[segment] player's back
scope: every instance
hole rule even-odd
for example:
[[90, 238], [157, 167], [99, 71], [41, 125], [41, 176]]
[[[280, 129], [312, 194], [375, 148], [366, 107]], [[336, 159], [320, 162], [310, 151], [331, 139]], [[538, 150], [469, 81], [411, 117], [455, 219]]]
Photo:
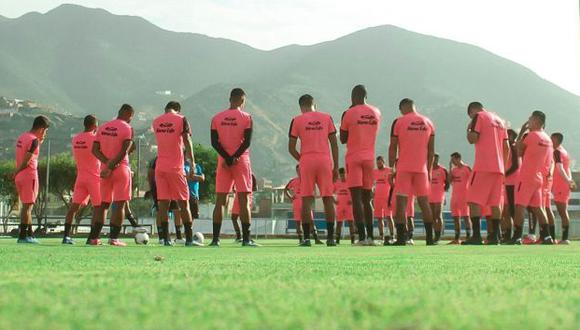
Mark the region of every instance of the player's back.
[[[220, 112], [213, 117], [211, 125], [211, 129], [217, 131], [220, 143], [224, 149], [229, 155], [233, 155], [243, 143], [245, 130], [252, 128], [252, 122], [250, 114], [247, 113], [239, 109], [228, 109]], [[241, 156], [244, 157], [249, 157], [249, 149]]]
[[294, 138], [300, 139], [300, 155], [320, 155], [330, 157], [329, 141], [328, 136], [337, 132], [331, 116], [327, 113], [315, 111], [310, 112], [307, 112], [295, 117], [292, 121], [290, 131], [290, 136]]
[[397, 163], [397, 170], [402, 172], [423, 173], [427, 173], [428, 157], [428, 148], [430, 139], [435, 133], [435, 129], [433, 123], [427, 117], [416, 112], [410, 112], [398, 118], [393, 122], [391, 136], [398, 138], [399, 152], [399, 157]]
[[504, 141], [507, 140], [507, 131], [503, 120], [495, 114], [484, 110], [476, 114], [470, 126], [471, 130], [479, 134], [479, 138], [475, 145], [475, 154], [474, 171], [480, 172], [501, 173], [505, 173], [503, 154], [503, 149]]
[[365, 104], [353, 106], [344, 112], [342, 117], [341, 130], [348, 132], [347, 150], [346, 159], [369, 160], [374, 160], [375, 148], [376, 140], [380, 126], [381, 116], [380, 110], [371, 105]]
[[184, 172], [183, 133], [189, 133], [189, 126], [184, 116], [173, 112], [169, 112], [159, 116], [153, 121], [152, 128], [155, 135], [158, 147], [157, 170], [164, 171], [171, 171]]
[[523, 156], [520, 177], [523, 180], [541, 178], [547, 174], [549, 165], [551, 165], [551, 157], [553, 153], [553, 145], [549, 136], [543, 131], [532, 131], [527, 134], [523, 140], [523, 142], [526, 146], [525, 152]]
[[[101, 151], [107, 159], [112, 159], [117, 156], [122, 149], [123, 143], [128, 140], [131, 140], [133, 136], [133, 131], [130, 125], [126, 121], [119, 119], [115, 119], [99, 126], [95, 140], [95, 142], [99, 142]], [[129, 166], [129, 159], [128, 154], [121, 160], [120, 165]]]
[[72, 140], [72, 148], [73, 156], [75, 160], [77, 169], [77, 176], [84, 176], [86, 175], [98, 178], [100, 170], [100, 161], [93, 155], [92, 150], [96, 135], [92, 130], [91, 132], [81, 132], [74, 136]]

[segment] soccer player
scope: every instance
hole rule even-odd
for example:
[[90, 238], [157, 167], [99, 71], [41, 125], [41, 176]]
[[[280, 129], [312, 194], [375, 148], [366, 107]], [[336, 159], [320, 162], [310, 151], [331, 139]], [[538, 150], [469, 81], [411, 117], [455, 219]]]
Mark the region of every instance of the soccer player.
[[355, 243], [353, 216], [352, 203], [351, 196], [346, 177], [346, 172], [344, 168], [339, 168], [339, 180], [335, 183], [336, 205], [336, 217], [337, 221], [336, 236], [336, 243], [340, 244], [341, 235], [344, 222], [348, 222], [351, 241], [351, 245]]
[[[189, 207], [189, 189], [184, 168], [185, 157], [195, 167], [195, 161], [190, 136], [191, 132], [189, 124], [186, 118], [180, 114], [181, 106], [178, 102], [172, 101], [166, 105], [163, 114], [154, 119], [152, 126], [158, 147], [158, 155], [155, 168], [155, 178], [157, 193], [160, 218], [163, 231], [164, 246], [170, 246], [174, 245], [169, 236], [169, 209], [171, 201], [176, 201], [179, 210], [173, 214], [180, 213], [180, 220], [175, 219], [176, 229], [179, 229], [178, 224], [183, 221], [185, 236], [185, 246], [200, 246], [199, 242], [193, 242], [192, 223], [192, 218]], [[185, 148], [185, 156], [183, 151]]]
[[219, 247], [220, 243], [219, 237], [223, 218], [223, 210], [229, 193], [235, 184], [236, 193], [240, 206], [240, 217], [242, 224], [242, 246], [249, 247], [257, 247], [260, 246], [250, 239], [251, 213], [248, 195], [252, 192], [252, 174], [249, 148], [251, 144], [253, 128], [253, 123], [251, 115], [244, 111], [246, 96], [245, 92], [240, 88], [234, 88], [230, 94], [230, 104], [229, 108], [220, 112], [213, 117], [211, 123], [211, 140], [212, 146], [218, 154], [218, 164], [216, 172], [216, 203], [213, 214], [213, 237], [210, 246]]
[[540, 225], [540, 238], [543, 244], [555, 244], [550, 234], [545, 211], [543, 207], [544, 202], [542, 197], [543, 189], [543, 183], [549, 158], [553, 156], [553, 145], [551, 139], [545, 132], [543, 128], [545, 126], [546, 118], [545, 114], [540, 111], [534, 111], [528, 120], [522, 127], [517, 140], [517, 147], [518, 153], [522, 158], [522, 163], [518, 188], [516, 194], [515, 232], [510, 244], [522, 245], [522, 233], [524, 218], [524, 214], [526, 207], [530, 207], [533, 213], [537, 218]]
[[487, 242], [492, 245], [500, 244], [499, 237], [504, 176], [505, 172], [505, 167], [510, 151], [506, 128], [503, 120], [497, 115], [486, 110], [480, 102], [473, 102], [468, 105], [468, 115], [471, 119], [467, 132], [467, 141], [475, 146], [475, 159], [472, 177], [468, 188], [467, 199], [470, 206], [470, 214], [473, 230], [473, 236], [461, 244], [468, 245], [483, 245], [483, 240], [481, 234], [481, 225], [482, 207], [490, 206], [492, 211], [491, 228], [493, 234]]
[[563, 147], [564, 135], [561, 133], [552, 133], [551, 138], [554, 149], [554, 154], [553, 156], [555, 164], [554, 178], [554, 182], [552, 190], [556, 206], [558, 213], [562, 220], [562, 238], [559, 244], [570, 244], [568, 236], [569, 231], [570, 219], [568, 212], [568, 204], [572, 190], [576, 190], [576, 184], [572, 177], [570, 167], [570, 157], [568, 151]]
[[508, 164], [505, 173], [505, 191], [504, 206], [502, 220], [502, 226], [503, 238], [502, 243], [508, 243], [511, 239], [514, 215], [515, 215], [515, 187], [518, 182], [520, 169], [521, 160], [517, 153], [516, 144], [517, 134], [512, 128], [507, 131], [510, 149], [510, 155], [508, 159]]
[[99, 237], [108, 209], [112, 203], [112, 213], [110, 223], [110, 235], [109, 244], [113, 246], [127, 246], [118, 237], [120, 233], [125, 211], [125, 205], [131, 198], [132, 180], [129, 159], [129, 154], [134, 147], [133, 138], [133, 130], [130, 123], [134, 115], [134, 109], [129, 104], [123, 104], [118, 112], [117, 118], [99, 126], [92, 148], [92, 153], [101, 163], [100, 183], [101, 197], [101, 206], [95, 209], [94, 221], [86, 244], [93, 245], [101, 245]]
[[31, 131], [23, 133], [18, 137], [16, 144], [16, 168], [14, 174], [15, 185], [20, 200], [22, 204], [20, 219], [19, 235], [17, 243], [32, 244], [39, 244], [38, 240], [33, 236], [32, 225], [32, 209], [37, 199], [39, 190], [38, 173], [38, 156], [40, 151], [40, 147], [45, 137], [50, 124], [48, 118], [44, 116], [39, 116], [34, 119]]
[[72, 140], [72, 150], [77, 169], [77, 175], [74, 187], [71, 206], [66, 214], [64, 236], [61, 244], [75, 244], [70, 236], [73, 219], [81, 206], [86, 205], [89, 199], [94, 209], [97, 209], [101, 203], [100, 180], [100, 171], [101, 163], [92, 153], [92, 146], [96, 137], [96, 132], [98, 125], [98, 121], [94, 115], [89, 115], [84, 118], [84, 131], [74, 136]]
[[[334, 233], [335, 216], [334, 199], [334, 183], [338, 176], [338, 144], [336, 136], [336, 129], [332, 118], [329, 114], [317, 111], [313, 96], [307, 94], [300, 97], [299, 102], [301, 113], [292, 120], [290, 127], [288, 148], [289, 152], [299, 163], [301, 183], [301, 193], [303, 202], [302, 209], [302, 224], [304, 235], [304, 240], [300, 245], [306, 247], [311, 246], [310, 235], [310, 229], [313, 224], [312, 211], [315, 190], [317, 186], [322, 197], [325, 213], [327, 228], [327, 246], [335, 246]], [[296, 150], [298, 141], [300, 139], [300, 151]]]
[[[378, 156], [376, 160], [377, 169], [374, 170], [374, 195], [373, 199], [374, 205], [374, 216], [378, 222], [379, 234], [381, 241], [390, 240], [394, 234], [394, 225], [392, 216], [392, 212], [389, 206], [389, 195], [391, 187], [389, 182], [389, 178], [392, 172], [390, 168], [385, 166], [385, 162], [383, 156]], [[389, 237], [385, 238], [384, 233], [384, 222], [386, 222], [389, 229], [390, 235]]]
[[391, 137], [389, 149], [389, 164], [392, 168], [396, 164], [395, 170], [396, 200], [396, 216], [397, 240], [392, 245], [404, 246], [407, 242], [408, 233], [405, 212], [408, 200], [412, 195], [416, 197], [422, 212], [426, 233], [426, 245], [434, 245], [433, 236], [433, 217], [429, 203], [430, 183], [431, 171], [434, 159], [435, 129], [433, 123], [426, 117], [418, 113], [413, 100], [406, 98], [399, 103], [399, 109], [402, 115], [393, 122], [391, 130]]
[[[231, 218], [234, 229], [236, 233], [236, 237], [235, 242], [240, 243], [242, 242], [242, 238], [240, 228], [238, 222], [240, 211], [239, 201], [234, 191], [234, 199], [232, 208], [231, 213]], [[253, 203], [253, 194], [257, 189], [257, 182], [255, 177], [252, 173], [252, 192], [248, 195], [250, 207], [251, 210]]]
[[445, 192], [449, 189], [448, 172], [444, 167], [439, 165], [439, 156], [436, 152], [434, 159], [431, 175], [429, 201], [434, 222], [434, 230], [435, 232], [434, 243], [438, 245], [443, 229], [444, 231], [444, 221], [442, 215], [442, 206], [445, 201]]
[[462, 157], [460, 153], [454, 152], [451, 156], [449, 168], [450, 175], [449, 178], [449, 182], [452, 186], [451, 205], [451, 211], [454, 222], [455, 230], [455, 235], [454, 240], [449, 244], [461, 244], [460, 238], [461, 226], [461, 218], [464, 221], [466, 230], [466, 239], [469, 239], [471, 235], [471, 225], [469, 217], [469, 207], [466, 198], [469, 180], [472, 172], [470, 167], [462, 161]]
[[340, 128], [340, 142], [347, 145], [347, 150], [345, 159], [346, 163], [347, 179], [351, 192], [353, 205], [353, 211], [359, 237], [358, 245], [375, 245], [373, 231], [373, 212], [372, 199], [373, 177], [376, 141], [380, 127], [381, 115], [379, 109], [367, 103], [367, 89], [362, 85], [358, 85], [353, 88], [351, 95], [352, 106], [343, 113]]

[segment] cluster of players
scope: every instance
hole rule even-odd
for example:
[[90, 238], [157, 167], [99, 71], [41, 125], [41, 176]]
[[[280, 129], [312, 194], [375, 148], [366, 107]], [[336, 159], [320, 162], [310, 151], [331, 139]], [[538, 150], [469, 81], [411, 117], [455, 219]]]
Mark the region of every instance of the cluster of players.
[[[398, 246], [413, 244], [415, 200], [421, 209], [427, 245], [437, 245], [444, 229], [442, 213], [446, 190], [452, 188], [451, 207], [455, 225], [455, 244], [473, 245], [522, 244], [525, 212], [529, 211], [540, 224], [539, 244], [556, 244], [555, 227], [551, 204], [552, 194], [562, 221], [562, 244], [568, 244], [569, 217], [567, 207], [571, 191], [576, 188], [571, 175], [569, 155], [562, 145], [564, 138], [561, 133], [547, 134], [544, 130], [547, 115], [535, 110], [518, 132], [507, 128], [505, 121], [476, 102], [468, 104], [469, 123], [466, 130], [467, 141], [475, 146], [475, 161], [472, 167], [463, 162], [460, 153], [452, 153], [448, 169], [439, 164], [439, 157], [435, 152], [435, 126], [427, 117], [419, 113], [412, 99], [403, 99], [399, 105], [401, 115], [392, 122], [388, 158], [374, 157], [381, 120], [381, 111], [367, 102], [367, 89], [358, 84], [351, 90], [352, 105], [343, 113], [338, 133], [331, 115], [318, 110], [313, 97], [305, 94], [299, 98], [300, 114], [290, 122], [288, 151], [297, 162], [297, 176], [287, 184], [286, 193], [293, 201], [294, 218], [300, 223], [298, 227], [300, 246], [311, 246], [311, 235], [317, 235], [313, 220], [313, 205], [317, 193], [322, 198], [327, 228], [327, 246], [339, 244], [344, 222], [349, 221], [351, 243], [364, 246], [378, 245], [374, 235], [374, 219], [379, 219], [379, 233], [382, 244]], [[111, 208], [109, 245], [124, 246], [119, 236], [131, 196], [132, 174], [128, 158], [134, 147], [131, 123], [135, 110], [125, 103], [120, 109], [116, 119], [100, 125], [92, 114], [84, 119], [85, 131], [73, 137], [72, 146], [78, 173], [73, 193], [73, 201], [65, 229], [64, 244], [72, 244], [70, 230], [75, 211], [90, 200], [94, 208], [91, 230], [86, 244], [101, 245], [100, 236], [107, 212]], [[244, 110], [247, 94], [237, 87], [230, 92], [230, 106], [214, 116], [211, 122], [211, 144], [218, 154], [215, 189], [216, 203], [213, 213], [213, 236], [210, 246], [219, 247], [221, 227], [229, 194], [234, 191], [241, 228], [238, 238], [243, 246], [254, 247], [260, 246], [250, 238], [251, 217], [250, 206], [255, 183], [251, 168], [250, 151], [253, 129], [252, 116]], [[186, 246], [200, 246], [193, 238], [192, 184], [201, 181], [192, 148], [190, 127], [177, 102], [170, 102], [151, 125], [159, 150], [152, 173], [158, 204], [158, 222], [161, 243], [173, 246], [169, 233], [169, 211], [178, 214], [183, 224]], [[38, 194], [37, 161], [40, 147], [49, 126], [49, 119], [40, 115], [34, 121], [31, 131], [23, 133], [17, 140], [15, 182], [22, 205], [19, 243], [39, 243], [32, 235], [31, 211]], [[339, 168], [339, 142], [346, 145], [345, 168]], [[489, 237], [484, 241], [481, 232], [481, 217], [487, 220]], [[460, 241], [461, 220], [465, 222], [466, 240]], [[391, 235], [384, 235], [386, 226]]]

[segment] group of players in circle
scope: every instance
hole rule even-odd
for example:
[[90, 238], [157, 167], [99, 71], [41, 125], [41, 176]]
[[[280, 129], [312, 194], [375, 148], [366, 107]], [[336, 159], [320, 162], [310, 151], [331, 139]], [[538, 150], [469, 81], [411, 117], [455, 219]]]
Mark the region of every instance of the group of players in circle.
[[[460, 153], [452, 153], [448, 170], [441, 166], [435, 150], [435, 127], [431, 120], [417, 111], [414, 101], [406, 98], [398, 104], [401, 115], [392, 122], [387, 162], [382, 156], [375, 157], [375, 150], [381, 119], [381, 111], [367, 102], [367, 89], [362, 85], [356, 85], [351, 92], [352, 105], [343, 113], [338, 134], [331, 116], [318, 110], [313, 97], [305, 94], [299, 98], [300, 114], [290, 122], [288, 151], [297, 162], [297, 177], [289, 182], [285, 192], [291, 198], [301, 246], [311, 247], [311, 235], [315, 230], [312, 213], [316, 192], [322, 197], [326, 221], [328, 246], [339, 244], [344, 221], [350, 222], [351, 243], [364, 246], [377, 246], [373, 231], [373, 218], [379, 219], [379, 231], [384, 245], [402, 246], [412, 244], [415, 199], [420, 208], [428, 245], [438, 245], [444, 226], [442, 211], [446, 189], [452, 187], [451, 208], [455, 226], [454, 244], [474, 245], [521, 244], [525, 212], [530, 211], [540, 224], [540, 244], [556, 244], [554, 215], [551, 209], [552, 194], [562, 221], [562, 244], [569, 244], [568, 231], [570, 221], [567, 209], [571, 193], [576, 187], [571, 175], [569, 155], [562, 145], [565, 136], [559, 132], [549, 136], [544, 130], [547, 115], [535, 110], [518, 132], [507, 128], [505, 121], [478, 102], [469, 103], [466, 111], [470, 119], [466, 132], [467, 141], [475, 146], [475, 160], [472, 168], [463, 162]], [[135, 112], [130, 105], [124, 103], [115, 119], [99, 126], [95, 115], [85, 117], [84, 130], [72, 139], [72, 148], [77, 167], [77, 175], [63, 243], [71, 245], [70, 228], [75, 211], [90, 200], [94, 208], [87, 245], [101, 245], [100, 236], [107, 212], [111, 208], [109, 245], [126, 246], [118, 237], [131, 195], [132, 174], [128, 157], [135, 148], [130, 124]], [[234, 88], [230, 94], [230, 106], [213, 117], [211, 123], [211, 144], [218, 154], [215, 189], [216, 203], [213, 213], [213, 236], [210, 246], [219, 247], [221, 226], [228, 195], [234, 190], [241, 224], [241, 246], [255, 247], [260, 246], [250, 238], [251, 217], [250, 206], [255, 185], [250, 160], [253, 123], [251, 115], [244, 111], [247, 96], [241, 88]], [[196, 181], [196, 171], [184, 172], [184, 164], [196, 168], [190, 135], [191, 130], [178, 102], [169, 102], [161, 115], [154, 119], [152, 126], [158, 148], [154, 174], [158, 204], [160, 238], [165, 245], [173, 245], [169, 236], [168, 223], [171, 201], [175, 203], [184, 227], [186, 246], [200, 246], [193, 239], [193, 222], [188, 181]], [[49, 126], [48, 118], [40, 116], [35, 119], [31, 130], [20, 135], [17, 141], [15, 182], [22, 205], [19, 243], [39, 243], [32, 235], [32, 209], [38, 194], [38, 153]], [[339, 168], [339, 141], [346, 145], [345, 168]], [[488, 238], [484, 241], [481, 232], [481, 217], [488, 219]], [[461, 219], [465, 222], [467, 240], [460, 241]], [[391, 236], [383, 235], [386, 222]]]

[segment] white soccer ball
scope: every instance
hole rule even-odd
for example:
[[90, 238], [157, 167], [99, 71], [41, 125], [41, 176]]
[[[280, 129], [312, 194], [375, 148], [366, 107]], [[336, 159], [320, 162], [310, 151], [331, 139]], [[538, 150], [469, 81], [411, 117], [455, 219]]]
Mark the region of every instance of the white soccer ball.
[[134, 238], [135, 239], [135, 243], [139, 245], [146, 245], [148, 244], [150, 239], [148, 234], [146, 233], [137, 233]]
[[196, 232], [193, 236], [193, 240], [196, 242], [203, 244], [204, 242], [204, 235], [200, 232]]

